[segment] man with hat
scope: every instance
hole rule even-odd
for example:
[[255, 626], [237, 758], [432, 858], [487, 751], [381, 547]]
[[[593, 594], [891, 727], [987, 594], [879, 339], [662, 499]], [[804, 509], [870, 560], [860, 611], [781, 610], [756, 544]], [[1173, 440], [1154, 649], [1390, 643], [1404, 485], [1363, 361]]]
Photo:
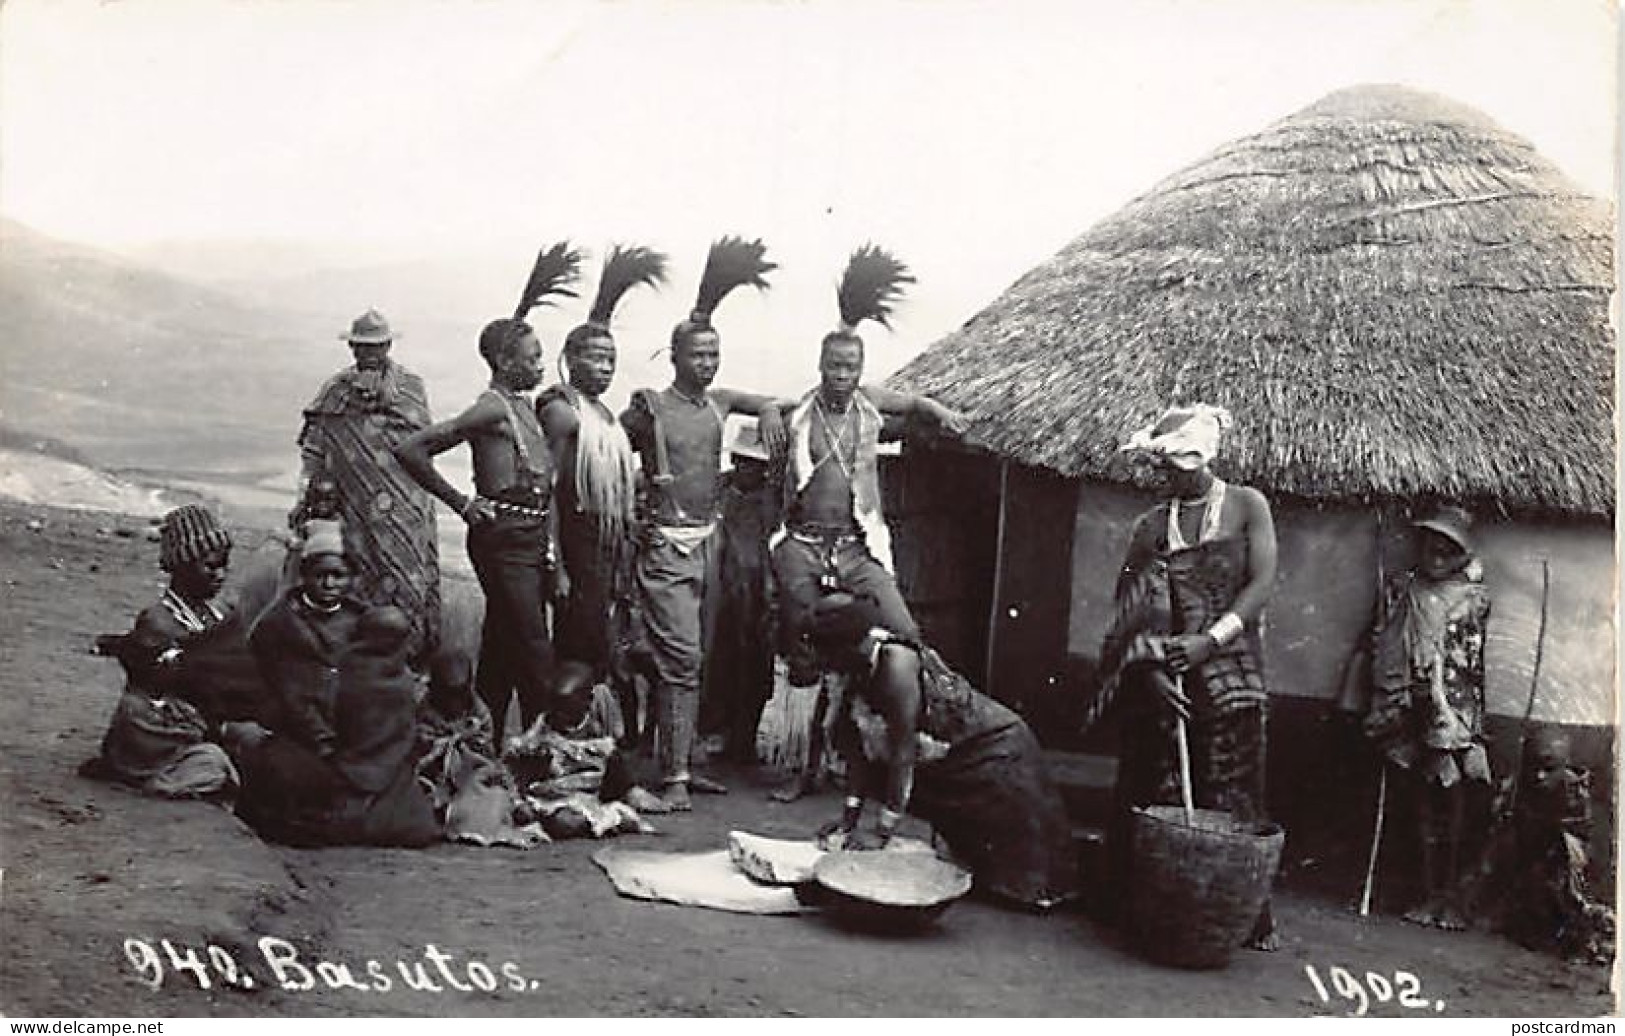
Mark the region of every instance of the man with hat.
[[[1261, 617], [1273, 590], [1278, 549], [1269, 502], [1260, 491], [1220, 480], [1210, 469], [1232, 417], [1224, 408], [1196, 404], [1170, 408], [1153, 424], [1135, 433], [1123, 448], [1153, 457], [1168, 499], [1140, 517], [1134, 526], [1117, 588], [1114, 619], [1101, 652], [1103, 688], [1121, 687], [1122, 745], [1109, 850], [1119, 883], [1127, 878], [1129, 821], [1133, 807], [1181, 802], [1178, 743], [1189, 740], [1191, 794], [1197, 807], [1229, 812], [1242, 821], [1264, 819], [1267, 696], [1260, 636]], [[1248, 944], [1262, 950], [1280, 945], [1267, 902]]]
[[370, 603], [398, 607], [412, 621], [411, 655], [416, 661], [427, 657], [438, 643], [440, 603], [438, 547], [433, 500], [402, 468], [392, 453], [404, 439], [430, 425], [429, 403], [423, 379], [390, 358], [394, 335], [386, 318], [373, 308], [355, 318], [346, 336], [355, 362], [329, 379], [306, 409], [299, 441], [302, 463], [298, 502], [289, 520], [296, 528], [309, 518], [339, 519], [343, 524], [348, 555], [356, 571], [356, 594]]
[[782, 502], [782, 469], [774, 465], [757, 427], [742, 427], [730, 451], [732, 469], [724, 477], [715, 547], [716, 571], [713, 615], [707, 640], [700, 727], [701, 735], [722, 735], [729, 760], [746, 764], [756, 762], [756, 739], [762, 713], [773, 690], [774, 653], [772, 576], [768, 540], [779, 519]]
[[1414, 524], [1415, 566], [1384, 589], [1384, 601], [1373, 636], [1371, 654], [1371, 700], [1364, 725], [1368, 736], [1416, 797], [1424, 900], [1404, 917], [1414, 923], [1452, 929], [1467, 927], [1460, 895], [1467, 787], [1472, 783], [1487, 787], [1492, 777], [1483, 738], [1485, 707], [1484, 645], [1491, 604], [1471, 533], [1472, 517], [1461, 507], [1446, 505], [1435, 508]]

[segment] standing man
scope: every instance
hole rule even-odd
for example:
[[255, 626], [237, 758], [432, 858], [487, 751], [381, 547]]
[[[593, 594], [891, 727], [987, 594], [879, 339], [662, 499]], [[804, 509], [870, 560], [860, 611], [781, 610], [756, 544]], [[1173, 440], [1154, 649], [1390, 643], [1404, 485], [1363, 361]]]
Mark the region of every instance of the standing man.
[[796, 404], [787, 421], [789, 453], [784, 483], [785, 503], [784, 525], [775, 536], [773, 567], [780, 595], [781, 619], [792, 642], [804, 635], [810, 614], [822, 594], [837, 589], [876, 599], [884, 628], [904, 638], [918, 638], [919, 631], [900, 594], [891, 571], [890, 537], [881, 510], [876, 451], [887, 414], [923, 418], [956, 435], [967, 425], [964, 416], [928, 398], [860, 385], [865, 345], [856, 332], [863, 319], [872, 319], [889, 328], [890, 309], [913, 278], [901, 262], [876, 246], [865, 244], [852, 255], [837, 292], [841, 325], [822, 340], [820, 363], [821, 383]]
[[[467, 550], [486, 600], [475, 689], [489, 708], [499, 746], [503, 737], [510, 695], [518, 693], [523, 727], [548, 708], [553, 683], [554, 653], [545, 616], [554, 567], [549, 518], [555, 476], [550, 450], [525, 393], [539, 385], [543, 377], [542, 344], [524, 317], [551, 295], [572, 296], [581, 256], [564, 242], [539, 255], [514, 317], [491, 321], [480, 334], [479, 351], [492, 372], [489, 388], [462, 414], [410, 436], [395, 451], [404, 469], [421, 485], [464, 518], [468, 525]], [[436, 471], [432, 458], [464, 442], [472, 452], [476, 497], [465, 496]]]
[[347, 552], [356, 567], [358, 595], [374, 605], [393, 605], [409, 616], [412, 626], [409, 655], [419, 662], [433, 652], [439, 637], [440, 596], [437, 537], [433, 501], [396, 462], [392, 451], [402, 440], [430, 425], [430, 412], [423, 379], [389, 358], [394, 336], [383, 314], [370, 309], [353, 321], [347, 337], [355, 363], [328, 380], [304, 412], [304, 423], [298, 440], [302, 463], [298, 499], [289, 524], [297, 529], [309, 518], [336, 518], [342, 521]]
[[662, 798], [669, 811], [690, 809], [689, 789], [723, 791], [689, 771], [698, 720], [704, 644], [702, 605], [714, 565], [713, 546], [721, 493], [721, 455], [726, 417], [733, 413], [758, 415], [764, 439], [782, 453], [784, 436], [781, 413], [768, 397], [711, 386], [720, 365], [720, 337], [710, 321], [715, 308], [732, 289], [747, 284], [766, 289], [764, 275], [776, 267], [764, 259], [765, 245], [729, 236], [712, 244], [693, 311], [670, 335], [674, 382], [661, 392], [638, 390], [621, 420], [642, 459], [648, 485], [651, 522], [636, 561], [636, 582], [646, 650], [651, 654], [655, 675], [655, 723], [663, 785]]
[[612, 631], [623, 618], [630, 589], [635, 526], [636, 468], [631, 445], [613, 413], [600, 399], [612, 381], [616, 364], [616, 346], [609, 324], [615, 308], [627, 291], [641, 284], [656, 286], [665, 281], [666, 256], [644, 247], [614, 247], [606, 260], [588, 320], [567, 334], [564, 350], [569, 382], [549, 388], [536, 402], [536, 411], [558, 470], [557, 532], [563, 561], [565, 600], [556, 625], [558, 648], [564, 658], [589, 664], [597, 681], [606, 678], [610, 669]]
[[[1192, 792], [1196, 807], [1226, 811], [1241, 820], [1264, 820], [1267, 698], [1259, 622], [1273, 589], [1278, 549], [1269, 502], [1257, 489], [1226, 484], [1208, 469], [1232, 420], [1227, 410], [1199, 404], [1169, 409], [1156, 423], [1135, 433], [1124, 449], [1142, 451], [1155, 457], [1169, 499], [1141, 516], [1135, 524], [1117, 588], [1117, 614], [1102, 651], [1102, 669], [1124, 710], [1115, 813], [1109, 839], [1119, 882], [1127, 878], [1129, 821], [1134, 806], [1180, 803], [1176, 718], [1189, 723]], [[1267, 902], [1248, 944], [1260, 949], [1276, 949], [1279, 943]]]

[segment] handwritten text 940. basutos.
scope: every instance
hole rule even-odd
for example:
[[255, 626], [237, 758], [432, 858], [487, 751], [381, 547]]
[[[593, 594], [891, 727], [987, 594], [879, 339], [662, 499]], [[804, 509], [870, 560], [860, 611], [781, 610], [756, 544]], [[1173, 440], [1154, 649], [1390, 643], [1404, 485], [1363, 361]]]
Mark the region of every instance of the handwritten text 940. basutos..
[[189, 981], [203, 990], [219, 987], [251, 990], [268, 986], [292, 993], [331, 990], [385, 994], [395, 991], [483, 993], [530, 992], [541, 988], [541, 982], [527, 978], [513, 962], [489, 963], [444, 951], [432, 944], [425, 944], [419, 959], [382, 961], [370, 959], [359, 965], [305, 957], [291, 941], [269, 936], [257, 940], [258, 956], [269, 976], [240, 964], [232, 950], [210, 943], [202, 951], [164, 939], [127, 938], [122, 946], [127, 960], [143, 983], [157, 991], [169, 980]]

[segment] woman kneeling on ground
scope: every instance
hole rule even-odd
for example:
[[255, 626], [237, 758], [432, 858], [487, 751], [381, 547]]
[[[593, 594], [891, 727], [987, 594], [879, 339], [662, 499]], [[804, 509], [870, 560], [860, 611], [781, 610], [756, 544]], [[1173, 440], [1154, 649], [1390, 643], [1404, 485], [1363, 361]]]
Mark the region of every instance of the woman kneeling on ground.
[[[828, 668], [848, 675], [850, 687], [835, 710], [835, 742], [848, 761], [852, 778], [842, 818], [821, 831], [821, 840], [831, 848], [882, 849], [906, 811], [928, 822], [974, 875], [980, 890], [1042, 911], [1077, 895], [1076, 855], [1065, 810], [1045, 771], [1037, 739], [1016, 713], [976, 690], [929, 646], [879, 628], [880, 611], [871, 598], [835, 593], [822, 599], [813, 613], [812, 638]], [[865, 795], [879, 797], [883, 804], [876, 830], [859, 831]]]

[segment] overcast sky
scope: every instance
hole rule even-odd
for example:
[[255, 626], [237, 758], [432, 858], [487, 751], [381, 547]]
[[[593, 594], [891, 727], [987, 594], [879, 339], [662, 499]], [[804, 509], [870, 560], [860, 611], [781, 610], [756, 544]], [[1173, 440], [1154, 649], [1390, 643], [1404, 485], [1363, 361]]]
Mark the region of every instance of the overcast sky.
[[782, 342], [811, 343], [833, 318], [832, 284], [848, 251], [868, 238], [895, 248], [921, 279], [893, 336], [873, 335], [872, 367], [887, 369], [967, 317], [1028, 268], [1167, 174], [1340, 88], [1364, 82], [1401, 82], [1451, 95], [1525, 136], [1592, 193], [1614, 193], [1616, 43], [1609, 0], [1359, 0], [1113, 0], [1099, 3], [857, 2], [544, 3], [533, 0], [151, 0], [139, 3], [6, 0], [0, 21], [0, 211], [53, 235], [126, 251], [173, 240], [272, 238], [306, 243], [331, 263], [467, 254], [516, 266], [488, 306], [515, 294], [536, 245], [567, 235], [598, 249], [612, 240], [642, 240], [672, 252], [678, 265], [663, 325], [686, 305], [708, 240], [729, 231], [764, 237], [783, 266], [769, 299], [730, 302], [723, 312]]

